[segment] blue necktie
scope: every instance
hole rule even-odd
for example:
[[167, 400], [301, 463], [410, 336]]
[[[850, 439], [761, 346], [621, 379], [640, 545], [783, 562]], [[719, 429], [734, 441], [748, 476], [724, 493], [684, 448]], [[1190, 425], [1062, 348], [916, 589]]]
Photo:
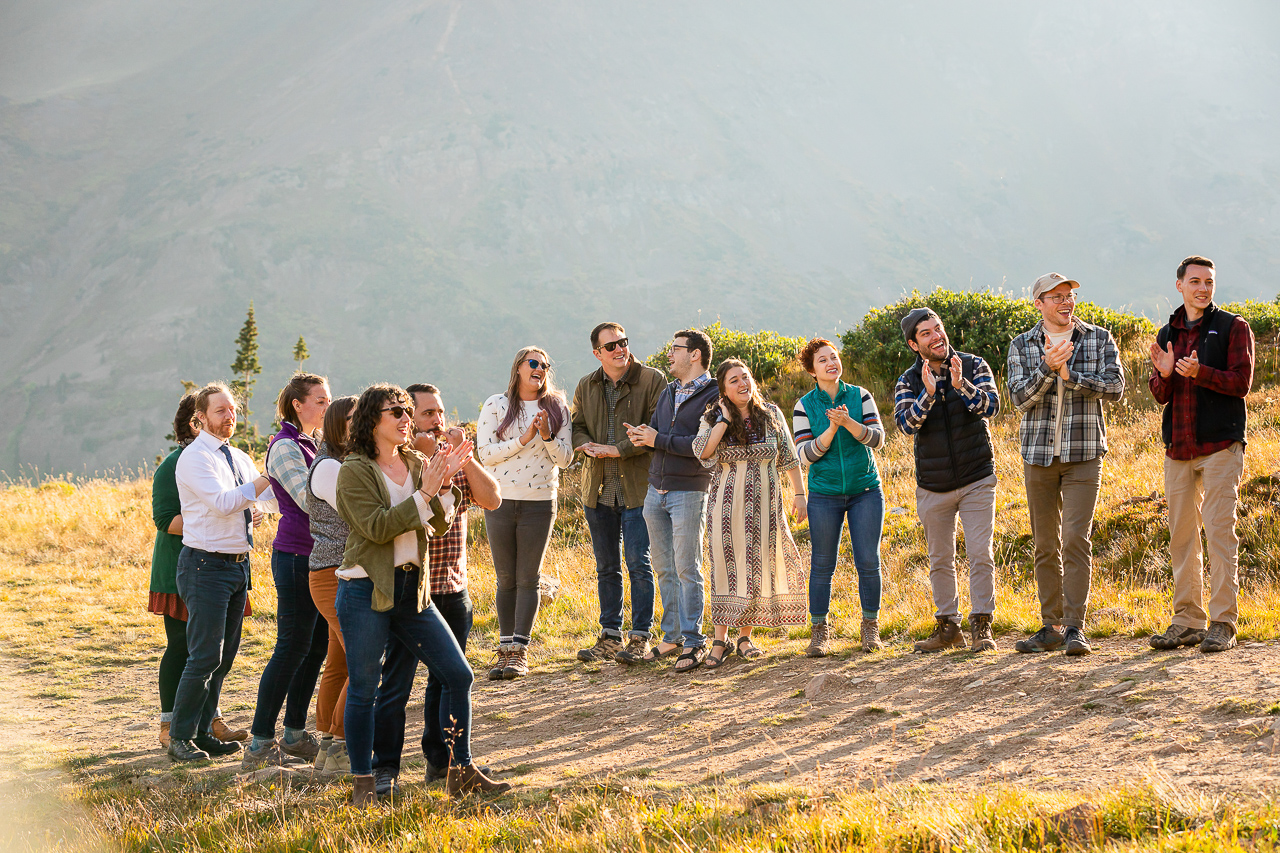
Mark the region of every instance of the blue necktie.
[[[231, 469], [237, 486], [241, 486], [244, 482], [243, 478], [234, 463], [228, 445], [223, 444], [219, 447], [223, 455]], [[250, 551], [253, 547], [252, 520], [252, 514], [251, 509], [247, 508], [243, 511], [246, 524], [246, 535]]]

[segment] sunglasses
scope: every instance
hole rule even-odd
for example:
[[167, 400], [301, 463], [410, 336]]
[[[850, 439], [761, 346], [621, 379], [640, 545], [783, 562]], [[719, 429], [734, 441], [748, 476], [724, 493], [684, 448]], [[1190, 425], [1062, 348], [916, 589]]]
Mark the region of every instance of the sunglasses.
[[544, 371], [550, 368], [550, 364], [546, 362], [542, 362], [535, 358], [527, 359], [527, 363], [531, 369]]
[[406, 416], [412, 416], [412, 410], [400, 405], [390, 407], [381, 409], [380, 412], [390, 412], [398, 420]]
[[626, 336], [622, 338], [608, 343], [601, 344], [599, 349], [609, 352], [613, 352], [619, 347], [624, 348], [628, 348], [629, 340]]

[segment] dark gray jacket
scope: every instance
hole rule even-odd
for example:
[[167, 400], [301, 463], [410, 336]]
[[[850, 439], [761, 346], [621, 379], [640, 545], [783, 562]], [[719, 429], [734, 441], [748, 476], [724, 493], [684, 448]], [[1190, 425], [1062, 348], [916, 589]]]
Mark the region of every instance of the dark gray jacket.
[[712, 470], [703, 466], [693, 450], [693, 441], [699, 430], [700, 420], [708, 405], [715, 403], [719, 398], [718, 387], [714, 379], [697, 391], [674, 412], [676, 382], [669, 383], [659, 398], [649, 425], [657, 430], [648, 481], [654, 488], [669, 491], [706, 491], [711, 484]]

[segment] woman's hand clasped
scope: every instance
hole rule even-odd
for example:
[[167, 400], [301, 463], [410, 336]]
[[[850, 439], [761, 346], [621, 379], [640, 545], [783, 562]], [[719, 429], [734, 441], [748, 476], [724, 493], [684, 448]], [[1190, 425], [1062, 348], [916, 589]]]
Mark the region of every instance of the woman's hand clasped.
[[801, 493], [797, 493], [793, 499], [793, 512], [798, 523], [803, 522], [807, 520], [807, 498], [805, 494]]

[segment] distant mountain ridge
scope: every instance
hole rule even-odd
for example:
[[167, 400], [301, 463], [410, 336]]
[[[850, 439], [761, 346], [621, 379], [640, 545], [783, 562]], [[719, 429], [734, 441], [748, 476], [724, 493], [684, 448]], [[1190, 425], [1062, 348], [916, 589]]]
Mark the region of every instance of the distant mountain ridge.
[[1022, 288], [1051, 268], [1081, 279], [1091, 300], [1162, 316], [1178, 258], [1195, 250], [1219, 259], [1223, 300], [1273, 297], [1280, 246], [1277, 226], [1280, 59], [1272, 46], [1280, 13], [1263, 2], [1214, 11], [1191, 3], [1088, 4], [1053, 11], [1000, 2], [976, 11], [939, 3], [791, 4], [388, 2], [163, 3], [158, 0], [53, 0], [0, 10], [0, 364], [0, 470], [92, 471], [150, 460], [161, 449], [182, 380], [225, 378], [248, 300], [255, 300], [264, 366], [253, 407], [263, 427], [300, 333], [313, 353], [306, 368], [329, 375], [336, 393], [354, 393], [370, 381], [434, 381], [464, 416], [504, 386], [513, 350], [533, 341], [549, 349], [566, 387], [593, 366], [586, 332], [602, 318], [622, 321], [644, 357], [678, 327], [703, 321], [807, 336], [855, 326], [865, 309], [918, 286]]

